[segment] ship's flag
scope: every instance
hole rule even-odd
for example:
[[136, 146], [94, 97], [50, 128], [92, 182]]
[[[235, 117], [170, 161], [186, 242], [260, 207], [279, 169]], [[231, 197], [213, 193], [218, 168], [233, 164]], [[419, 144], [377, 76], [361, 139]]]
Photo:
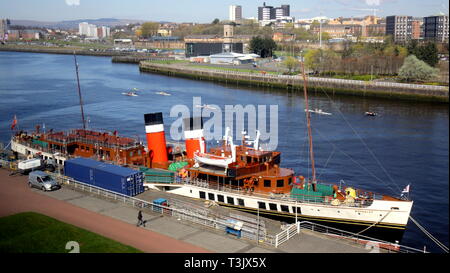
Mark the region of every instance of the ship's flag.
[[410, 184], [408, 184], [404, 189], [402, 192], [402, 194], [407, 193], [409, 193], [410, 188]]
[[11, 130], [13, 130], [17, 124], [17, 119], [15, 114], [13, 121], [11, 125]]
[[409, 194], [410, 188], [410, 184], [408, 184], [403, 190], [401, 194], [401, 198], [402, 197], [406, 194]]

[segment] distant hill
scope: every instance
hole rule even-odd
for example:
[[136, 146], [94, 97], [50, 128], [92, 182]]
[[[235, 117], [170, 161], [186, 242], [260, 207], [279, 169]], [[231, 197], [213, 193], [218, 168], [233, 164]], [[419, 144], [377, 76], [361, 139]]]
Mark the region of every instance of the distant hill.
[[77, 29], [80, 22], [85, 22], [89, 22], [88, 23], [100, 26], [107, 26], [111, 27], [129, 24], [142, 23], [146, 20], [123, 19], [109, 18], [101, 18], [99, 19], [88, 19], [70, 20], [55, 22], [38, 21], [28, 20], [19, 20], [11, 19], [11, 25], [16, 25], [34, 27], [61, 28], [59, 29]]

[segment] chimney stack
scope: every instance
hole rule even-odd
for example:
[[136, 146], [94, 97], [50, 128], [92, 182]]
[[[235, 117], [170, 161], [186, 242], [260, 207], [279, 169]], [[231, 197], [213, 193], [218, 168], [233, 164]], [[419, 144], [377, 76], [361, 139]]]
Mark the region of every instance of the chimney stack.
[[206, 150], [206, 146], [203, 131], [203, 122], [201, 117], [192, 117], [183, 120], [184, 124], [184, 134], [186, 149], [187, 156], [190, 160], [194, 158], [194, 153], [198, 151], [199, 152], [204, 153]]
[[168, 164], [168, 159], [166, 142], [164, 128], [163, 117], [161, 111], [156, 113], [150, 113], [144, 115], [145, 123], [146, 136], [148, 151], [150, 156], [151, 164], [156, 163], [159, 165], [164, 166]]

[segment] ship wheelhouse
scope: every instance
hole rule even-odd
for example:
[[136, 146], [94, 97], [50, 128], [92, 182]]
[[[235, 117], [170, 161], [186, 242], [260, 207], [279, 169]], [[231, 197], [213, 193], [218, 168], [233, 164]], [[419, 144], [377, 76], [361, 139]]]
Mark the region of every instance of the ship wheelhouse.
[[191, 179], [196, 179], [204, 181], [210, 184], [210, 186], [224, 187], [250, 193], [275, 194], [288, 194], [292, 191], [294, 173], [293, 169], [279, 168], [281, 153], [276, 151], [264, 151], [258, 147], [258, 134], [256, 140], [252, 141], [245, 141], [245, 134], [243, 141], [244, 144], [249, 142], [256, 143], [252, 147], [245, 145], [235, 146], [226, 132], [222, 146], [210, 148], [209, 153], [197, 151], [194, 157], [194, 164], [188, 169]]

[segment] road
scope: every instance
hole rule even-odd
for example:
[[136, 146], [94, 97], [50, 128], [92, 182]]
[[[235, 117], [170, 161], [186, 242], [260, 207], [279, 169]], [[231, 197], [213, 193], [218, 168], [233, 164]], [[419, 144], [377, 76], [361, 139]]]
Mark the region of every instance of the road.
[[148, 253], [206, 253], [210, 251], [200, 247], [145, 229], [137, 227], [131, 224], [78, 207], [66, 202], [55, 199], [35, 192], [29, 189], [27, 185], [27, 176], [8, 176], [9, 172], [0, 168], [0, 184], [2, 189], [0, 192], [0, 217], [31, 211], [43, 214], [54, 218], [63, 222], [71, 224], [133, 247]]

